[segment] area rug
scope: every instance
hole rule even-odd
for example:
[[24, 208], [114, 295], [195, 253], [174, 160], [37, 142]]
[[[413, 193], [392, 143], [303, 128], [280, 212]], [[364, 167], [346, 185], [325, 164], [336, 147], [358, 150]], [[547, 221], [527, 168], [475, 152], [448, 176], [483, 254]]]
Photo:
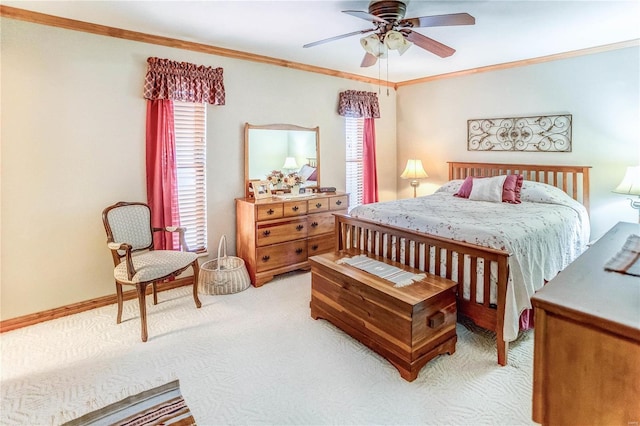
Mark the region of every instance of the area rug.
[[196, 425], [195, 421], [188, 407], [181, 394], [178, 379], [161, 386], [133, 395], [64, 424], [66, 426], [103, 425], [125, 426], [162, 425], [187, 426]]

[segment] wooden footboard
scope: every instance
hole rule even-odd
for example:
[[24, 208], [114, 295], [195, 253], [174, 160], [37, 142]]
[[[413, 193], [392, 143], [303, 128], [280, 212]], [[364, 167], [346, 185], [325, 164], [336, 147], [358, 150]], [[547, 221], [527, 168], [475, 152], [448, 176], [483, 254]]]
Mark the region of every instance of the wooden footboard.
[[[448, 278], [458, 283], [457, 309], [459, 313], [468, 317], [482, 327], [496, 332], [498, 364], [506, 366], [508, 345], [503, 336], [504, 315], [508, 277], [508, 264], [509, 252], [487, 248], [422, 233], [414, 232], [391, 226], [379, 224], [365, 219], [357, 219], [345, 214], [336, 214], [336, 238], [338, 250], [353, 248], [385, 257], [410, 266]], [[497, 268], [497, 283], [496, 305], [490, 302], [491, 287], [491, 265]], [[464, 282], [469, 282], [469, 300], [464, 297]], [[483, 297], [478, 301], [477, 292], [478, 286], [483, 286]], [[477, 269], [482, 263], [482, 273], [478, 274]], [[468, 265], [465, 269], [465, 258]]]

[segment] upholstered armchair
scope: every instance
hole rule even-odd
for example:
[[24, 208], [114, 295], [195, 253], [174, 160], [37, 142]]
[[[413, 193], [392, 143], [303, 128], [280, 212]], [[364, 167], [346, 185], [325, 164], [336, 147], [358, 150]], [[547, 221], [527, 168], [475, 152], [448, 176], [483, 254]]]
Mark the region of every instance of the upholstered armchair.
[[[151, 211], [147, 204], [136, 202], [119, 202], [108, 207], [103, 210], [102, 217], [107, 236], [107, 244], [111, 252], [115, 267], [114, 274], [116, 286], [118, 310], [117, 315], [117, 323], [121, 324], [123, 305], [123, 294], [122, 285], [135, 286], [139, 303], [141, 323], [141, 340], [146, 343], [148, 336], [146, 314], [146, 290], [148, 285], [152, 284], [154, 305], [157, 304], [157, 293], [156, 284], [180, 274], [190, 266], [193, 268], [193, 297], [197, 308], [201, 308], [201, 303], [198, 297], [197, 287], [199, 271], [199, 266], [196, 253], [189, 252], [184, 239], [184, 228], [177, 227], [159, 228], [151, 228]], [[153, 233], [161, 231], [179, 232], [181, 251], [173, 250], [153, 250]]]

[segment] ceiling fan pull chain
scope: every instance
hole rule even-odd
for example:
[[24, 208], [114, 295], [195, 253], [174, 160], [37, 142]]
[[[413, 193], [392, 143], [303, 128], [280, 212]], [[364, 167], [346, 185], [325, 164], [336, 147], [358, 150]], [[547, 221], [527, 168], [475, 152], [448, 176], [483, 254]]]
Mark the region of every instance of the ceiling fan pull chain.
[[381, 62], [382, 61], [378, 60], [378, 75], [379, 73], [378, 80], [379, 89], [378, 93], [380, 96], [381, 92]]
[[387, 72], [386, 77], [386, 88], [387, 96], [389, 96], [389, 68], [390, 54], [387, 58], [386, 63]]

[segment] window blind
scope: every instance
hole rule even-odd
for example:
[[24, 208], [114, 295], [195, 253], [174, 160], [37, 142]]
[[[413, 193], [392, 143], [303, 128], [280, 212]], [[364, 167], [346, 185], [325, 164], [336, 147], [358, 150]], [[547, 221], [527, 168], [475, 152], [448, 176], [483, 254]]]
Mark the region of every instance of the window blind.
[[174, 101], [174, 119], [178, 189], [178, 197], [180, 220], [180, 226], [187, 228], [185, 235], [186, 242], [190, 251], [203, 252], [207, 250], [206, 178], [206, 105], [202, 103], [194, 103]]
[[364, 119], [360, 118], [345, 117], [346, 162], [346, 190], [349, 194], [349, 204], [350, 208], [363, 204], [363, 143]]

